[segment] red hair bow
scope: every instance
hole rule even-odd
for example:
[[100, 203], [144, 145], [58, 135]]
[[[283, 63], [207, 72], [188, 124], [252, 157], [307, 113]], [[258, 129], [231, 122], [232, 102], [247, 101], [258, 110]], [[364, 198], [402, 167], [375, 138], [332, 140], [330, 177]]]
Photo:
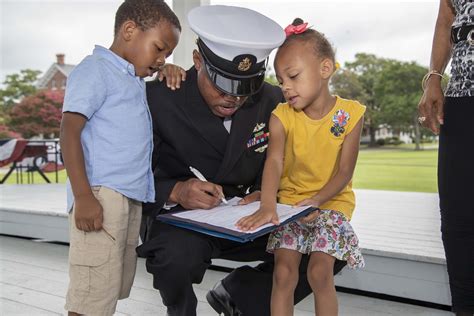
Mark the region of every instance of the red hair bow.
[[287, 37], [293, 34], [299, 34], [305, 32], [307, 29], [308, 23], [304, 23], [296, 26], [291, 24], [287, 26], [284, 30]]

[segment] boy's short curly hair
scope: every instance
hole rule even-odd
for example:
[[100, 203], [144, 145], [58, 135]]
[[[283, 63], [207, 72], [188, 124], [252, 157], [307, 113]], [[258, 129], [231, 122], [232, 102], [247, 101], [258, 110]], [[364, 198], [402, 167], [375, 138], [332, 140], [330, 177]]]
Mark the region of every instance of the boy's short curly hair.
[[181, 26], [178, 18], [168, 5], [162, 0], [125, 0], [117, 10], [115, 18], [114, 35], [117, 35], [118, 32], [123, 23], [129, 20], [134, 21], [141, 30], [144, 31], [154, 27], [163, 19], [181, 31]]

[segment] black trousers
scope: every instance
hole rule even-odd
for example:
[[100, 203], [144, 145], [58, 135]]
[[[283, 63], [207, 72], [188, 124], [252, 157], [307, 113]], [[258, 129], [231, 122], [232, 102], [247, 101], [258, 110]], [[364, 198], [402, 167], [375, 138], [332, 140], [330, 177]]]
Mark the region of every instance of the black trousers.
[[[147, 241], [136, 249], [140, 257], [146, 257], [146, 270], [153, 275], [153, 286], [160, 291], [163, 302], [171, 315], [189, 316], [196, 315], [197, 300], [191, 284], [201, 282], [206, 270], [211, 263], [211, 259], [216, 258], [247, 262], [256, 261], [265, 261], [256, 267], [244, 266], [236, 269], [222, 280], [223, 286], [229, 293], [237, 306], [245, 316], [261, 316], [270, 315], [270, 301], [272, 284], [273, 262], [273, 256], [265, 251], [268, 238], [268, 234], [249, 243], [240, 243], [203, 234], [180, 228], [157, 221], [153, 221], [148, 226]], [[309, 257], [305, 256], [300, 267], [299, 282], [295, 292], [295, 302], [299, 302], [312, 292], [307, 280], [306, 271]], [[344, 267], [346, 263], [341, 261], [336, 261], [335, 274]]]
[[457, 312], [465, 311], [474, 313], [474, 124], [471, 120], [474, 116], [474, 97], [463, 97], [457, 98], [447, 97], [445, 101], [445, 115], [444, 124], [441, 128], [438, 162], [438, 184], [440, 200], [442, 238], [446, 256], [453, 310]]

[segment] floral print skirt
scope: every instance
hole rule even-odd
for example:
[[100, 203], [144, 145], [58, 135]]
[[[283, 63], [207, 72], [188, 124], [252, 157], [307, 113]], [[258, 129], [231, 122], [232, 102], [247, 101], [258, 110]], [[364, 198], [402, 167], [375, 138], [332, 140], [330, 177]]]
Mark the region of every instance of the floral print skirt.
[[304, 224], [297, 221], [281, 226], [271, 233], [269, 239], [267, 246], [267, 251], [271, 253], [276, 249], [282, 248], [294, 250], [304, 254], [309, 254], [313, 252], [324, 252], [334, 257], [339, 260], [346, 261], [349, 267], [353, 269], [357, 268], [361, 268], [365, 265], [364, 260], [359, 247], [359, 241], [351, 225], [347, 219], [342, 213], [332, 210], [321, 210], [319, 216], [312, 222]]

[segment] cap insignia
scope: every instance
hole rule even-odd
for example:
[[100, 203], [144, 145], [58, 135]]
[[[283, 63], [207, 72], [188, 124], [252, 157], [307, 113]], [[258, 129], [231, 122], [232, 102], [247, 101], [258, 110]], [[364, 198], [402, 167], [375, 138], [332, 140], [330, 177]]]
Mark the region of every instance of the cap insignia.
[[238, 66], [238, 70], [241, 71], [245, 71], [249, 70], [252, 64], [252, 63], [248, 57], [246, 57], [241, 61], [240, 62]]

